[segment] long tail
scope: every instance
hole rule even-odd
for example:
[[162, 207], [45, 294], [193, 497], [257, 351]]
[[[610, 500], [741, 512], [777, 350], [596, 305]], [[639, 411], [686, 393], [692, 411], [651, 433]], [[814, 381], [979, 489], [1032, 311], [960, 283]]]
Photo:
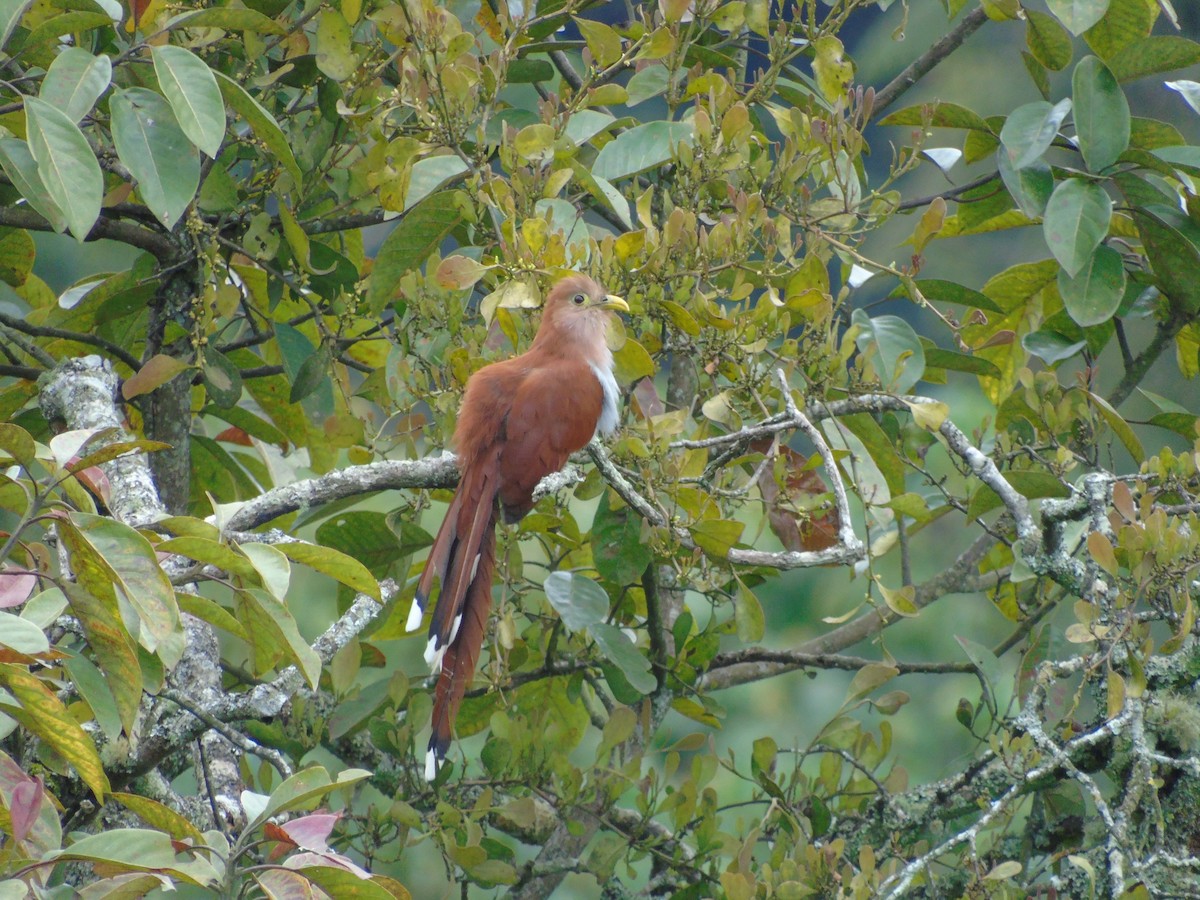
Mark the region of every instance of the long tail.
[[454, 719], [463, 696], [472, 679], [485, 634], [491, 603], [491, 583], [494, 570], [497, 479], [496, 465], [473, 465], [465, 473], [432, 547], [417, 588], [407, 625], [409, 632], [419, 627], [436, 578], [442, 585], [429, 628], [425, 659], [440, 676], [437, 684], [431, 736], [425, 774], [428, 780], [432, 780], [449, 747]]
[[482, 538], [473, 574], [465, 595], [463, 606], [454, 623], [453, 634], [441, 660], [441, 670], [437, 685], [432, 716], [431, 734], [426, 757], [425, 778], [432, 781], [448, 751], [459, 706], [473, 679], [478, 659], [485, 639], [492, 600], [492, 580], [495, 567], [495, 515], [494, 508]]

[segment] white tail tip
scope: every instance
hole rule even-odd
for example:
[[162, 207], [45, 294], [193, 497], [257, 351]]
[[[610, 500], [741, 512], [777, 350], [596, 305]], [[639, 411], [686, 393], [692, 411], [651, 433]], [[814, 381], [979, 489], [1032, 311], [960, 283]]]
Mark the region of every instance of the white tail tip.
[[431, 748], [427, 750], [425, 762], [424, 778], [428, 782], [432, 782], [436, 777], [438, 769], [438, 764], [436, 755], [434, 750]]
[[442, 665], [442, 660], [446, 651], [446, 646], [437, 647], [438, 639], [436, 635], [429, 638], [424, 654], [424, 659], [434, 673], [440, 672]]
[[405, 628], [408, 633], [414, 632], [420, 628], [423, 618], [423, 610], [418, 602], [414, 599], [409, 612]]

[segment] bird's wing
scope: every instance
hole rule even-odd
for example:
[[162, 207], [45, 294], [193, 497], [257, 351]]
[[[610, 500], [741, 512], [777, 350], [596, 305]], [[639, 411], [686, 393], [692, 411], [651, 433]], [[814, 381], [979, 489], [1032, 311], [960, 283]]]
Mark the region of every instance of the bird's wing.
[[533, 505], [532, 492], [542, 478], [560, 470], [572, 453], [584, 447], [595, 433], [604, 400], [603, 390], [594, 372], [586, 362], [580, 360], [558, 360], [553, 364], [531, 369], [517, 385], [504, 425], [505, 440], [502, 445], [500, 459], [500, 498], [507, 521], [514, 521], [526, 514]]

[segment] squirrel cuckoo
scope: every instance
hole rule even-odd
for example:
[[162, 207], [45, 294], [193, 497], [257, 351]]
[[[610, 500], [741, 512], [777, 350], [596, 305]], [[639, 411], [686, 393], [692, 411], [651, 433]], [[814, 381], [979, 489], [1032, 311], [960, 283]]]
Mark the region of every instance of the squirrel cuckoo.
[[425, 779], [432, 781], [447, 753], [457, 709], [473, 677], [484, 639], [490, 610], [498, 515], [512, 524], [532, 509], [534, 488], [543, 477], [561, 469], [571, 453], [583, 448], [595, 435], [611, 433], [618, 423], [618, 388], [612, 372], [613, 358], [604, 338], [611, 310], [630, 311], [624, 300], [610, 295], [589, 277], [575, 273], [557, 282], [549, 292], [535, 340], [524, 354], [483, 367], [469, 378], [454, 435], [461, 480], [432, 546], [418, 584], [407, 624], [407, 631], [419, 629], [436, 580], [441, 587], [429, 628], [425, 658], [438, 676], [425, 769]]

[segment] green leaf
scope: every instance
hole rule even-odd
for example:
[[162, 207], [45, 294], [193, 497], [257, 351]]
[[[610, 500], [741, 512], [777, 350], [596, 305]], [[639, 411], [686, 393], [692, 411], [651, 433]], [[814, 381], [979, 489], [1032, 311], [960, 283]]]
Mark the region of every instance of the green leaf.
[[1147, 37], [1129, 44], [1110, 62], [1114, 75], [1121, 83], [1157, 73], [1185, 68], [1200, 62], [1200, 44], [1178, 36], [1166, 35]]
[[1000, 700], [1000, 693], [1006, 682], [1003, 666], [995, 653], [988, 648], [970, 639], [955, 634], [955, 639], [979, 674], [984, 682], [989, 708], [997, 711]]
[[[1175, 167], [1179, 168], [1193, 175], [1200, 175], [1200, 146], [1168, 146], [1152, 150], [1152, 155]], [[1163, 197], [1168, 200], [1173, 199], [1169, 196]]]
[[176, 554], [204, 564], [213, 566], [229, 574], [244, 577], [252, 577], [255, 571], [249, 560], [226, 543], [194, 535], [183, 535], [162, 542], [157, 545], [158, 552]]
[[978, 291], [950, 281], [935, 279], [919, 279], [914, 282], [924, 297], [933, 301], [950, 303], [997, 313], [1006, 311], [987, 296]]
[[[354, 900], [411, 900], [411, 895], [395, 883], [382, 884], [360, 877], [357, 873], [341, 866], [314, 864], [306, 864], [297, 868], [295, 872], [300, 881], [294, 885], [298, 896], [322, 895], [330, 897], [354, 898]], [[470, 877], [481, 882], [486, 880], [490, 883], [511, 883], [516, 880], [513, 868], [496, 860], [488, 860], [477, 866], [473, 866], [466, 872]], [[275, 890], [263, 892], [264, 896], [283, 896], [288, 892], [278, 890], [278, 885], [272, 885]], [[505, 880], [505, 875], [497, 870], [500, 865], [513, 872], [512, 881]], [[261, 875], [260, 884], [265, 888], [267, 884], [266, 872]], [[317, 886], [321, 891], [311, 891], [307, 883]]]
[[208, 156], [215, 159], [224, 139], [226, 124], [225, 108], [219, 85], [210, 67], [188, 49], [174, 45], [166, 44], [152, 47], [151, 52], [155, 72], [162, 90], [174, 113], [179, 126], [192, 143]]
[[137, 188], [142, 200], [166, 228], [172, 228], [192, 201], [199, 186], [200, 174], [199, 156], [195, 147], [179, 126], [169, 103], [160, 95], [143, 87], [117, 91], [110, 103], [113, 140], [119, 157], [137, 181]]
[[0, 4], [0, 48], [6, 47], [13, 30], [21, 19], [25, 12], [32, 4], [33, 0], [3, 0]]
[[97, 666], [84, 656], [77, 656], [64, 661], [64, 667], [76, 691], [90, 709], [94, 720], [108, 741], [118, 741], [122, 731], [122, 721], [113, 695], [106, 677]]
[[592, 174], [611, 182], [634, 175], [669, 161], [674, 157], [676, 146], [681, 142], [690, 146], [694, 138], [693, 126], [687, 122], [654, 121], [633, 128], [618, 136], [602, 148], [592, 165]]
[[860, 353], [864, 354], [879, 378], [884, 389], [902, 393], [909, 391], [923, 376], [925, 367], [924, 349], [913, 327], [898, 316], [885, 315], [872, 318], [861, 308], [854, 310], [851, 323], [859, 328], [856, 343]]
[[1049, 73], [1046, 67], [1040, 62], [1029, 51], [1021, 51], [1021, 57], [1026, 70], [1038, 91], [1046, 101], [1051, 98], [1051, 87], [1049, 81]]
[[507, 80], [509, 84], [517, 84], [534, 83], [553, 80], [556, 76], [556, 71], [548, 60], [525, 58], [513, 59], [509, 64], [507, 72]]
[[1185, 236], [1179, 228], [1186, 228], [1188, 221], [1179, 210], [1157, 207], [1134, 209], [1134, 218], [1158, 286], [1176, 308], [1192, 314], [1200, 309], [1200, 281], [1195, 277], [1200, 268], [1200, 248]]
[[765, 632], [765, 618], [761, 604], [754, 592], [743, 583], [741, 579], [737, 579], [738, 589], [738, 595], [735, 604], [735, 623], [739, 639], [747, 643], [754, 643], [762, 640]]
[[587, 630], [604, 656], [617, 667], [635, 690], [644, 695], [651, 693], [657, 687], [657, 681], [651, 670], [651, 664], [622, 630], [616, 626], [601, 622], [589, 626]]
[[364, 565], [352, 556], [331, 548], [299, 541], [279, 543], [273, 546], [290, 559], [331, 577], [355, 591], [365, 594], [377, 600], [381, 600], [380, 588], [375, 578]]
[[1043, 66], [1054, 71], [1062, 70], [1070, 61], [1072, 56], [1072, 44], [1070, 35], [1056, 19], [1034, 9], [1025, 9], [1027, 23], [1026, 32], [1026, 41], [1031, 53]]
[[553, 147], [556, 137], [556, 132], [553, 126], [541, 122], [537, 122], [521, 128], [514, 137], [512, 145], [517, 154], [526, 160], [542, 163], [553, 157]]
[[1153, 404], [1161, 413], [1178, 414], [1194, 416], [1185, 406], [1169, 398], [1139, 387], [1137, 391]]
[[148, 797], [120, 792], [111, 792], [110, 798], [120, 803], [158, 831], [164, 832], [175, 840], [191, 839], [197, 844], [203, 843], [203, 835], [192, 823], [183, 816], [161, 803]]
[[327, 348], [323, 345], [306, 356], [291, 379], [292, 384], [288, 402], [294, 403], [299, 402], [314, 393], [319, 388], [329, 375], [331, 356]]
[[241, 398], [243, 384], [240, 372], [228, 357], [218, 351], [210, 344], [205, 347], [201, 372], [210, 398], [216, 406], [226, 408], [235, 407]]
[[593, 562], [598, 572], [603, 579], [615, 585], [622, 586], [637, 582], [653, 558], [652, 550], [641, 538], [642, 519], [626, 505], [613, 510], [610, 503], [611, 492], [606, 491], [602, 495], [593, 522], [591, 533]]
[[284, 602], [291, 580], [291, 567], [287, 558], [274, 545], [262, 543], [248, 542], [237, 546], [252, 566], [255, 579], [273, 598]]
[[83, 10], [62, 13], [57, 11], [52, 12], [46, 11], [50, 14], [40, 20], [38, 24], [30, 30], [21, 49], [25, 51], [47, 44], [58, 41], [63, 35], [86, 32], [99, 28], [112, 27], [114, 23], [112, 17], [106, 12]]
[[241, 623], [224, 607], [212, 600], [193, 594], [181, 594], [177, 598], [181, 611], [200, 619], [217, 628], [226, 631], [249, 644], [250, 639]]
[[80, 584], [112, 608], [111, 597], [128, 606], [136, 615], [141, 627], [136, 630], [139, 642], [151, 652], [158, 652], [170, 666], [182, 651], [182, 627], [173, 587], [158, 562], [154, 548], [144, 536], [128, 526], [111, 518], [76, 512], [59, 524], [61, 538], [71, 555], [71, 563]]
[[1102, 244], [1074, 277], [1069, 276], [1064, 268], [1057, 276], [1057, 285], [1065, 307], [1072, 319], [1079, 324], [1086, 327], [1100, 324], [1109, 320], [1116, 312], [1124, 295], [1126, 279], [1121, 253]]
[[[1027, 499], [1039, 499], [1049, 497], [1062, 498], [1070, 495], [1070, 491], [1055, 476], [1047, 472], [1022, 470], [1005, 472], [1005, 478], [1016, 491]], [[1003, 505], [998, 495], [988, 486], [980, 485], [972, 495], [968, 504], [967, 516], [973, 519]]]
[[82, 243], [98, 218], [103, 194], [103, 178], [96, 158], [80, 129], [65, 113], [39, 98], [27, 97], [24, 102], [29, 148], [40, 179], [55, 206], [61, 211], [67, 227], [75, 238]]
[[23, 229], [0, 228], [0, 280], [13, 287], [20, 287], [25, 283], [32, 272], [34, 262], [36, 258], [36, 246], [30, 233]]
[[204, 27], [235, 31], [246, 31], [271, 34], [281, 36], [286, 35], [287, 31], [282, 24], [252, 9], [229, 7], [212, 7], [183, 13], [170, 18], [165, 27], [168, 31], [185, 27], [191, 29]]
[[1075, 356], [1087, 345], [1087, 340], [1074, 341], [1058, 332], [1044, 328], [1026, 335], [1021, 340], [1022, 347], [1030, 353], [1044, 360], [1049, 366]]
[[985, 119], [969, 108], [944, 101], [935, 101], [934, 103], [917, 105], [900, 110], [885, 117], [879, 124], [887, 125], [922, 126], [929, 115], [929, 126], [966, 129], [992, 134], [992, 130]]
[[254, 134], [283, 166], [290, 176], [297, 188], [303, 184], [303, 176], [286, 137], [274, 117], [251, 96], [242, 86], [218, 70], [212, 70], [217, 77], [219, 88], [226, 103], [247, 122]]
[[576, 573], [557, 571], [547, 576], [543, 586], [546, 596], [568, 629], [573, 632], [586, 629], [601, 622], [608, 614], [610, 605], [608, 596], [604, 589], [592, 579]]
[[28, 470], [36, 461], [37, 447], [32, 437], [23, 427], [7, 422], [0, 422], [0, 450], [7, 454], [14, 461]]
[[143, 677], [136, 649], [127, 631], [114, 611], [81, 585], [65, 582], [62, 587], [69, 601], [71, 610], [81, 625], [97, 664], [107, 679], [119, 718], [118, 723], [130, 735], [134, 734], [142, 697]]
[[856, 672], [848, 688], [845, 703], [852, 703], [861, 699], [899, 675], [899, 670], [894, 666], [882, 663], [872, 663], [863, 667]]
[[906, 466], [899, 456], [891, 439], [872, 415], [865, 413], [858, 413], [843, 418], [842, 423], [850, 433], [860, 441], [882, 476], [890, 493], [894, 496], [902, 494], [905, 490]]
[[216, 887], [218, 874], [203, 856], [188, 853], [181, 859], [176, 857], [172, 835], [159, 831], [131, 828], [117, 828], [82, 837], [64, 850], [52, 855], [55, 860], [80, 860], [103, 865], [108, 872], [132, 871], [153, 872], [176, 879], [197, 887]]
[[646, 66], [635, 73], [630, 79], [626, 86], [627, 96], [624, 102], [626, 106], [632, 107], [665, 93], [673, 78], [678, 81], [679, 73], [672, 74], [666, 67], [660, 64]]
[[[400, 517], [399, 523], [392, 523], [389, 516], [368, 510], [352, 510], [336, 514], [318, 527], [315, 536], [321, 546], [332, 548], [356, 559], [377, 576], [384, 574], [392, 563], [404, 555], [410, 554], [432, 544], [433, 538], [415, 523]], [[392, 530], [399, 524], [399, 534]]]
[[0, 165], [14, 186], [34, 210], [44, 217], [53, 229], [60, 233], [67, 228], [67, 219], [44, 185], [37, 171], [37, 165], [26, 142], [13, 138], [1, 138], [0, 143]]
[[1149, 424], [1172, 431], [1189, 440], [1194, 440], [1196, 433], [1196, 425], [1200, 418], [1193, 414], [1187, 413], [1158, 413], [1147, 420]]
[[632, 231], [634, 226], [630, 210], [630, 203], [607, 179], [595, 175], [590, 168], [573, 160], [572, 165], [576, 178], [588, 191], [591, 195], [614, 213], [626, 229]]
[[366, 302], [371, 312], [378, 313], [391, 300], [403, 276], [423, 263], [441, 244], [453, 229], [464, 221], [454, 192], [444, 192], [430, 197], [406, 214], [384, 240], [380, 247], [367, 285]]
[[30, 656], [46, 653], [51, 647], [43, 630], [33, 623], [7, 612], [0, 612], [0, 646], [9, 648], [19, 653]]
[[564, 128], [564, 135], [578, 145], [585, 144], [597, 135], [610, 129], [617, 123], [616, 118], [610, 114], [595, 110], [584, 109], [573, 113], [567, 121]]
[[1074, 277], [1086, 264], [1107, 233], [1112, 211], [1111, 200], [1100, 185], [1078, 178], [1069, 178], [1058, 185], [1047, 204], [1043, 224], [1043, 231], [1049, 249], [1069, 276]]
[[622, 54], [622, 43], [620, 35], [610, 27], [602, 22], [573, 16], [573, 20], [577, 26], [597, 64], [601, 67], [606, 68], [618, 60]]
[[295, 619], [284, 604], [264, 590], [250, 588], [238, 592], [239, 616], [254, 645], [256, 653], [256, 665], [261, 671], [275, 666], [277, 653], [281, 653], [295, 665], [310, 686], [315, 689], [321, 674], [321, 659], [299, 632]]
[[455, 155], [442, 155], [419, 160], [412, 167], [407, 191], [404, 202], [404, 211], [410, 210], [445, 185], [456, 180], [470, 169], [467, 163]]
[[1157, 12], [1155, 5], [1142, 0], [1112, 0], [1106, 15], [1084, 34], [1085, 41], [1095, 54], [1112, 65], [1119, 53], [1131, 43], [1150, 34]]
[[348, 80], [359, 70], [360, 61], [353, 49], [351, 28], [344, 15], [336, 9], [326, 7], [317, 19], [316, 38], [316, 64], [319, 70], [333, 80], [339, 82]]
[[968, 373], [983, 377], [1000, 378], [1002, 374], [997, 366], [991, 361], [984, 358], [964, 353], [934, 347], [925, 349], [927, 369], [937, 368]]
[[39, 92], [39, 97], [63, 112], [73, 121], [77, 123], [86, 115], [111, 83], [112, 67], [110, 57], [103, 55], [97, 56], [79, 47], [69, 47], [55, 57], [44, 77]]
[[602, 737], [595, 756], [597, 763], [604, 763], [612, 749], [630, 738], [634, 733], [638, 723], [638, 716], [633, 710], [626, 706], [618, 706], [612, 710], [609, 719], [604, 723]]
[[1108, 9], [1110, 0], [1046, 0], [1051, 13], [1061, 21], [1072, 34], [1079, 35], [1091, 27], [1103, 17]]
[[101, 803], [109, 790], [109, 782], [94, 744], [54, 693], [38, 678], [22, 667], [9, 664], [0, 664], [0, 682], [8, 688], [18, 705], [6, 703], [0, 698], [0, 710], [17, 720], [26, 730], [44, 741], [75, 768], [81, 779]]
[[1128, 146], [1131, 131], [1129, 106], [1124, 94], [1109, 68], [1095, 56], [1085, 56], [1076, 66], [1072, 76], [1074, 120], [1079, 148], [1090, 171], [1097, 172], [1114, 164]]
[[705, 519], [688, 526], [688, 530], [696, 544], [709, 556], [718, 559], [724, 559], [740, 538], [745, 527], [745, 522], [733, 520]]
[[331, 782], [328, 772], [320, 765], [313, 765], [293, 775], [277, 787], [268, 798], [258, 795], [256, 799], [265, 802], [254, 812], [247, 808], [247, 814], [254, 816], [245, 828], [247, 834], [260, 827], [270, 818], [286, 811], [302, 808], [311, 808], [320, 800], [332, 792], [355, 784], [373, 775], [370, 771], [354, 768], [342, 770]]
[[1002, 149], [996, 153], [997, 167], [1006, 188], [1013, 199], [1027, 217], [1034, 219], [1043, 215], [1047, 203], [1054, 189], [1054, 181], [1051, 168], [1044, 160], [1038, 159], [1019, 169], [1014, 169], [1009, 154]]
[[1130, 425], [1123, 418], [1104, 398], [1090, 391], [1085, 391], [1091, 401], [1098, 409], [1108, 425], [1118, 437], [1136, 464], [1141, 464], [1145, 458], [1145, 452], [1143, 446]]
[[1071, 100], [1067, 97], [1054, 106], [1045, 101], [1036, 101], [1019, 107], [1009, 115], [1000, 132], [1000, 140], [1014, 170], [1022, 168], [1039, 159], [1051, 145], [1061, 125], [1071, 108]]

